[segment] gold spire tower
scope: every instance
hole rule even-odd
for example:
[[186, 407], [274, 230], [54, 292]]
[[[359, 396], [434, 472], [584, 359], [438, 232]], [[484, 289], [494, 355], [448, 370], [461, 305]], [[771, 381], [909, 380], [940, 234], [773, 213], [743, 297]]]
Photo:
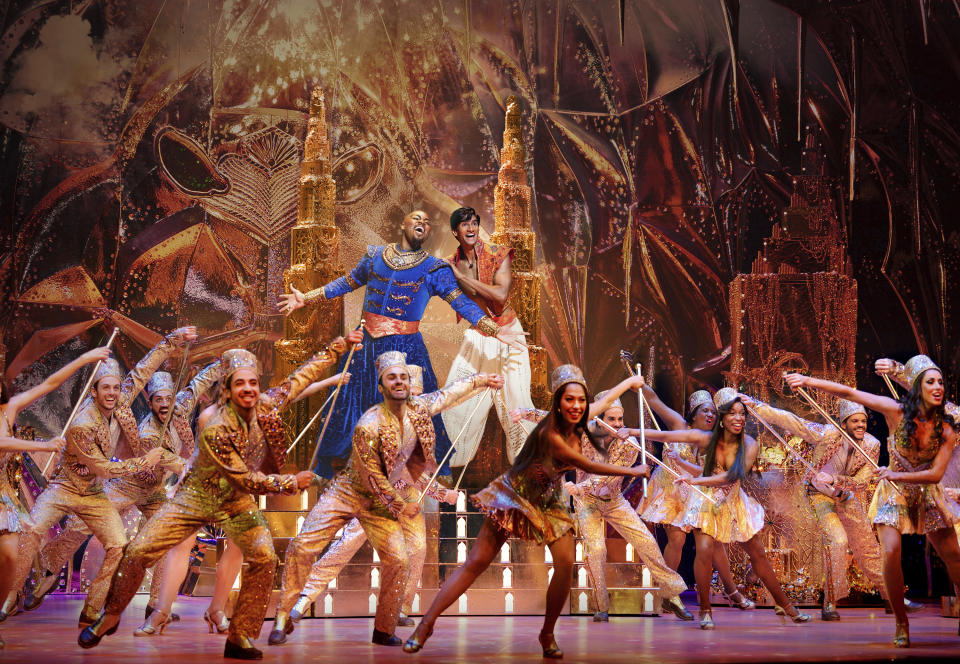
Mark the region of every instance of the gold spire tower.
[[541, 276], [534, 271], [536, 238], [530, 223], [531, 189], [527, 182], [522, 131], [522, 119], [516, 97], [511, 95], [507, 98], [505, 126], [498, 179], [494, 194], [495, 229], [491, 239], [493, 243], [514, 248], [512, 267], [513, 284], [510, 295], [510, 302], [524, 328], [529, 334], [528, 341], [532, 375], [531, 394], [534, 403], [543, 408], [549, 401], [550, 395], [547, 381], [546, 350], [540, 345], [541, 335]]
[[[292, 285], [305, 292], [329, 282], [344, 273], [339, 258], [340, 230], [336, 227], [334, 207], [336, 195], [336, 183], [332, 176], [331, 150], [327, 133], [323, 92], [318, 86], [311, 94], [308, 125], [298, 190], [298, 222], [291, 230], [291, 267], [284, 271], [284, 288], [287, 293]], [[283, 338], [275, 343], [276, 359], [276, 376], [281, 379], [307, 359], [324, 343], [341, 334], [343, 319], [343, 300], [339, 298], [296, 311], [284, 319]], [[306, 424], [308, 414], [320, 406], [320, 395], [309, 398], [309, 405], [289, 410], [291, 430], [297, 430]], [[310, 454], [309, 446], [301, 446], [296, 452], [296, 460], [306, 462]]]

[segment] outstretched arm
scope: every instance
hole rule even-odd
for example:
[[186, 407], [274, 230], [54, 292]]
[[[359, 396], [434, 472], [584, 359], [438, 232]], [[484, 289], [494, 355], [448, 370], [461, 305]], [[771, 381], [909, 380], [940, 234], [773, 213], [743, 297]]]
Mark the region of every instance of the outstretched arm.
[[607, 391], [603, 398], [591, 403], [589, 409], [589, 417], [595, 417], [606, 411], [616, 399], [629, 389], [636, 391], [642, 388], [645, 384], [642, 376], [634, 375], [623, 380], [614, 387]]
[[686, 422], [682, 415], [667, 406], [653, 389], [646, 385], [642, 388], [644, 397], [654, 412], [663, 419], [668, 428], [674, 430], [687, 429]]
[[304, 293], [300, 291], [291, 284], [290, 288], [291, 292], [282, 294], [277, 304], [282, 314], [287, 315], [308, 304], [336, 298], [367, 284], [373, 260], [369, 247], [367, 252], [349, 274], [340, 277], [325, 285]]
[[84, 365], [108, 359], [111, 351], [106, 347], [99, 347], [86, 352], [46, 378], [41, 383], [11, 397], [5, 408], [7, 417], [12, 426], [18, 414], [38, 399], [48, 394], [57, 388]]
[[865, 392], [843, 384], [794, 373], [790, 373], [785, 376], [786, 381], [792, 389], [808, 387], [822, 390], [860, 404], [885, 416], [889, 421], [898, 422], [902, 414], [902, 409], [899, 403], [891, 398]]
[[[705, 448], [709, 442], [712, 432], [693, 429], [688, 429], [672, 431], [661, 431], [653, 429], [644, 429], [643, 434], [646, 439], [668, 443], [682, 443], [692, 445], [700, 449]], [[628, 436], [640, 436], [641, 429], [623, 428], [617, 432], [617, 436], [624, 439]]]
[[552, 431], [548, 433], [551, 455], [562, 464], [568, 464], [586, 472], [598, 475], [637, 476], [644, 475], [649, 472], [649, 468], [645, 465], [630, 467], [620, 466], [591, 460], [566, 444], [563, 439], [558, 433]]
[[8, 436], [0, 436], [0, 452], [37, 452], [41, 451], [56, 452], [60, 451], [65, 441], [60, 438], [55, 438], [47, 441], [37, 440], [24, 440]]
[[[773, 424], [811, 443], [820, 443], [824, 438], [828, 430], [827, 426], [806, 420], [789, 411], [776, 408], [760, 400], [745, 394], [740, 394], [741, 401], [767, 423]], [[832, 425], [829, 429], [833, 430]]]
[[346, 384], [350, 381], [351, 375], [349, 372], [345, 372], [336, 374], [330, 377], [312, 383], [298, 395], [293, 399], [291, 403], [295, 403], [307, 398], [320, 391], [327, 388], [335, 387], [340, 380], [341, 376], [343, 377], [343, 383]]

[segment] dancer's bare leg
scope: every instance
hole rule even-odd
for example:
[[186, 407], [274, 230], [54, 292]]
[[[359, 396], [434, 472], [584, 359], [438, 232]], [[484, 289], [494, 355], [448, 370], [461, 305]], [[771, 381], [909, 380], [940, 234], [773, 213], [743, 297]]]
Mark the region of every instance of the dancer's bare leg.
[[225, 612], [227, 600], [242, 567], [243, 559], [242, 550], [227, 538], [226, 538], [224, 553], [217, 564], [215, 586], [208, 610], [212, 618], [216, 612]]
[[162, 578], [155, 609], [165, 614], [170, 614], [174, 602], [188, 572], [190, 551], [195, 543], [195, 537], [189, 537], [169, 551], [166, 556], [164, 566], [164, 573]]
[[663, 524], [667, 535], [667, 543], [663, 552], [663, 557], [666, 564], [672, 570], [677, 571], [681, 560], [683, 547], [685, 542], [687, 533], [681, 529], [675, 526]]
[[572, 582], [575, 546], [573, 533], [569, 531], [563, 536], [548, 546], [552, 556], [554, 573], [547, 589], [546, 604], [543, 627], [540, 634], [552, 636], [557, 619], [569, 600], [570, 590]]
[[750, 558], [753, 569], [764, 585], [771, 594], [776, 604], [784, 609], [789, 616], [794, 616], [797, 612], [784, 592], [774, 572], [761, 542], [758, 534], [743, 544]]
[[448, 577], [439, 592], [419, 623], [411, 639], [418, 638], [421, 644], [425, 641], [425, 636], [432, 632], [435, 621], [443, 611], [455, 602], [473, 583], [476, 579], [489, 565], [500, 550], [507, 537], [506, 533], [497, 528], [490, 519], [486, 519], [483, 524], [479, 533], [470, 550], [466, 561]]
[[17, 552], [20, 538], [19, 533], [6, 532], [0, 536], [0, 600], [5, 600], [11, 592], [13, 584], [13, 575], [16, 568], [17, 556]]
[[901, 562], [901, 533], [893, 527], [877, 524], [877, 533], [881, 548], [884, 584], [886, 593], [897, 622], [902, 623], [907, 623], [907, 614], [904, 602], [904, 580]]
[[694, 571], [697, 589], [700, 611], [711, 611], [710, 594], [714, 557], [716, 548], [723, 548], [713, 537], [695, 529], [694, 534], [696, 546], [696, 555], [694, 563]]

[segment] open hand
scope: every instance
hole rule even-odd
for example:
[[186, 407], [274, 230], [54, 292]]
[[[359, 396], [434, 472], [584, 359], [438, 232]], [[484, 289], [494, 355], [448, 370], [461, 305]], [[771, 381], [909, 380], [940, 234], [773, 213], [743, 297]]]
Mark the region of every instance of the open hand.
[[527, 351], [528, 348], [525, 337], [530, 333], [501, 329], [496, 336], [497, 339], [506, 344], [520, 351]]
[[297, 309], [302, 308], [305, 304], [304, 294], [291, 284], [290, 288], [292, 292], [282, 294], [276, 305], [280, 308], [281, 313], [288, 315]]

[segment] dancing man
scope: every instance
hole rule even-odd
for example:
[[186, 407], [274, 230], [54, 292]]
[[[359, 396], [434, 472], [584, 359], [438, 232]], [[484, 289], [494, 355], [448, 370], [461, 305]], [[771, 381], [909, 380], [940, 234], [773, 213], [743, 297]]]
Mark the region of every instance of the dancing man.
[[[289, 614], [289, 620], [294, 624], [299, 622], [319, 596], [338, 575], [368, 539], [358, 518], [354, 518], [344, 527], [340, 536], [312, 566], [306, 582]], [[409, 574], [398, 620], [398, 626], [413, 626], [414, 622], [410, 616], [422, 573], [426, 552], [426, 525], [421, 511], [415, 518], [402, 520], [401, 524], [404, 534], [407, 557], [409, 562]], [[418, 365], [407, 365], [410, 382], [410, 394], [415, 398], [423, 393], [422, 370]], [[288, 632], [283, 629], [276, 629], [271, 632], [269, 643], [273, 645], [284, 643]], [[450, 490], [441, 493], [448, 504], [456, 504], [458, 492]], [[419, 481], [417, 487], [422, 489], [425, 484]]]
[[590, 460], [582, 454], [582, 444], [598, 445], [586, 426], [590, 415], [590, 398], [582, 372], [574, 365], [562, 365], [553, 371], [551, 383], [553, 394], [550, 410], [531, 433], [510, 469], [473, 497], [473, 501], [486, 517], [466, 560], [445, 582], [414, 632], [404, 645], [404, 651], [414, 653], [422, 649], [441, 613], [458, 599], [489, 565], [507, 539], [516, 537], [549, 547], [554, 563], [554, 573], [548, 587], [543, 627], [539, 636], [544, 658], [562, 658], [563, 654], [554, 637], [554, 627], [559, 616], [568, 602], [573, 573], [574, 551], [573, 524], [562, 497], [562, 478], [567, 471], [578, 468], [591, 473], [637, 477], [648, 473], [648, 466], [624, 467]]
[[895, 647], [910, 647], [909, 628], [904, 598], [904, 582], [901, 564], [901, 539], [903, 534], [925, 534], [942, 560], [953, 585], [960, 585], [960, 546], [953, 525], [960, 520], [960, 505], [946, 494], [939, 483], [946, 469], [957, 442], [954, 420], [944, 409], [944, 385], [942, 373], [928, 356], [918, 355], [907, 363], [904, 373], [910, 388], [899, 400], [864, 392], [842, 384], [792, 373], [785, 377], [791, 388], [809, 387], [823, 390], [881, 413], [885, 418], [890, 434], [887, 445], [891, 465], [875, 469], [875, 475], [880, 481], [874, 493], [868, 512], [879, 538], [882, 553], [884, 587], [896, 618]]
[[[174, 378], [166, 371], [156, 371], [148, 381], [145, 390], [150, 410], [140, 423], [137, 439], [128, 441], [130, 454], [119, 454], [119, 456], [142, 456], [152, 449], [160, 449], [162, 457], [158, 466], [179, 475], [193, 454], [194, 440], [189, 421], [198, 396], [208, 391], [219, 377], [219, 362], [210, 365], [195, 377], [187, 388], [176, 395], [176, 406], [171, 420], [171, 411], [174, 407]], [[103, 489], [107, 498], [121, 515], [136, 507], [142, 515], [141, 526], [168, 500], [163, 484], [166, 473], [149, 468], [136, 473], [113, 478], [104, 483]], [[90, 531], [76, 515], [70, 517], [61, 533], [45, 545], [40, 554], [41, 567], [45, 573], [25, 602], [25, 609], [35, 609], [55, 584], [60, 570], [89, 537]], [[155, 567], [151, 587], [151, 596], [147, 608], [148, 617], [156, 600], [162, 577], [162, 562]], [[102, 587], [91, 587], [88, 593], [100, 597], [106, 596], [111, 578], [98, 576], [97, 583], [103, 583]]]
[[[503, 329], [459, 288], [453, 271], [446, 262], [429, 254], [422, 246], [430, 234], [431, 226], [427, 213], [415, 209], [402, 220], [400, 241], [386, 246], [371, 246], [352, 272], [305, 294], [292, 287], [292, 293], [282, 295], [278, 304], [286, 315], [312, 302], [333, 299], [365, 285], [363, 316], [365, 322], [363, 348], [352, 367], [340, 367], [340, 371], [351, 370], [355, 377], [344, 390], [333, 411], [331, 406], [324, 417], [330, 417], [325, 440], [321, 440], [316, 472], [326, 478], [334, 474], [334, 463], [342, 462], [350, 451], [352, 428], [361, 415], [381, 399], [376, 378], [376, 358], [388, 351], [404, 352], [409, 362], [423, 367], [425, 391], [433, 393], [438, 387], [430, 359], [418, 328], [428, 302], [432, 296], [442, 297], [460, 316], [466, 319], [481, 333], [498, 339], [520, 350], [525, 350], [522, 334], [512, 330]], [[437, 452], [442, 458], [450, 445], [441, 417], [434, 419]]]
[[365, 412], [354, 429], [352, 454], [347, 467], [335, 477], [308, 515], [298, 536], [291, 541], [286, 552], [281, 593], [272, 637], [276, 643], [283, 643], [282, 635], [294, 631], [289, 615], [307, 579], [313, 562], [338, 530], [356, 518], [380, 558], [383, 568], [372, 642], [381, 645], [396, 646], [402, 643], [394, 634], [407, 585], [409, 566], [405, 541], [424, 536], [418, 496], [425, 490], [439, 500], [456, 500], [456, 493], [423, 483], [422, 476], [436, 469], [434, 416], [485, 388], [501, 389], [503, 377], [487, 374], [475, 374], [445, 388], [412, 398], [406, 357], [398, 351], [389, 351], [376, 358], [377, 378], [384, 401]]
[[[490, 408], [495, 408], [506, 436], [507, 461], [512, 462], [535, 425], [527, 421], [512, 422], [509, 412], [517, 408], [533, 408], [530, 392], [531, 374], [528, 350], [506, 345], [474, 328], [466, 329], [459, 351], [452, 364], [447, 379], [448, 385], [466, 376], [481, 372], [496, 372], [504, 377], [504, 388], [496, 393], [484, 392], [441, 414], [447, 431], [463, 431], [459, 443], [450, 460], [450, 466], [465, 466], [472, 460], [480, 443]], [[484, 311], [500, 327], [522, 337], [525, 333], [515, 312], [508, 302], [512, 279], [511, 267], [513, 256], [513, 248], [484, 243], [479, 237], [480, 217], [472, 207], [460, 207], [450, 215], [450, 227], [459, 244], [458, 249], [447, 261], [452, 267], [460, 289]], [[478, 412], [475, 400], [482, 400]]]
[[[293, 494], [307, 487], [314, 476], [309, 470], [292, 474], [279, 474], [287, 458], [281, 413], [299, 393], [334, 364], [350, 343], [358, 343], [360, 333], [352, 333], [347, 339], [337, 338], [274, 388], [261, 393], [257, 357], [244, 349], [228, 349], [220, 359], [225, 402], [200, 432], [197, 456], [174, 497], [151, 518], [128, 546], [112, 582], [103, 615], [93, 625], [83, 630], [77, 641], [82, 648], [94, 648], [104, 636], [116, 632], [121, 613], [134, 596], [147, 570], [175, 545], [192, 536], [200, 526], [212, 522], [222, 527], [242, 552], [248, 567], [240, 590], [223, 655], [239, 659], [261, 659], [262, 653], [251, 643], [258, 635], [265, 615], [277, 561], [272, 535], [253, 494]], [[263, 459], [260, 469], [248, 467], [247, 459]], [[259, 428], [263, 437], [253, 434]]]
[[133, 475], [158, 465], [176, 470], [181, 467], [181, 461], [158, 447], [122, 461], [111, 461], [119, 444], [131, 450], [139, 448], [139, 434], [131, 405], [152, 375], [177, 347], [182, 347], [196, 339], [196, 330], [185, 326], [169, 334], [141, 360], [131, 372], [124, 376], [117, 361], [111, 358], [100, 364], [94, 379], [91, 396], [86, 398], [66, 433], [66, 447], [50, 483], [37, 499], [30, 513], [30, 523], [24, 531], [13, 588], [21, 588], [25, 582], [44, 535], [65, 515], [74, 515], [94, 534], [104, 547], [105, 557], [88, 593], [79, 620], [80, 627], [90, 624], [100, 615], [109, 581], [121, 558], [127, 539], [121, 517], [104, 490], [103, 479]]
[[[770, 563], [759, 535], [765, 524], [763, 507], [747, 494], [741, 485], [755, 464], [759, 448], [755, 439], [744, 433], [746, 409], [734, 388], [722, 388], [713, 397], [719, 416], [711, 432], [690, 429], [683, 431], [644, 430], [645, 438], [668, 443], [687, 443], [699, 449], [704, 459], [702, 474], [694, 478], [682, 476], [675, 483], [704, 487], [714, 503], [708, 502], [701, 494], [691, 492], [682, 526], [694, 529], [697, 548], [694, 569], [700, 607], [700, 627], [707, 630], [714, 629], [710, 599], [710, 586], [715, 547], [732, 542], [739, 542], [747, 552], [755, 572], [772, 596], [777, 606], [796, 623], [810, 622], [812, 616], [800, 612], [792, 605], [780, 585]], [[619, 436], [637, 435], [640, 431], [633, 429], [622, 429]]]
[[[809, 472], [804, 479], [807, 498], [823, 537], [825, 554], [822, 615], [824, 621], [840, 620], [835, 603], [849, 594], [847, 550], [851, 549], [857, 563], [870, 582], [883, 593], [882, 567], [879, 544], [858, 495], [869, 488], [872, 477], [872, 465], [851, 444], [841, 431], [831, 424], [819, 424], [804, 419], [791, 412], [775, 408], [758, 399], [741, 394], [740, 399], [764, 420], [810, 443], [813, 447], [811, 464], [817, 472], [813, 476]], [[839, 400], [837, 421], [846, 433], [866, 451], [875, 464], [879, 455], [880, 442], [866, 431], [867, 423], [866, 409], [861, 405], [847, 400]], [[910, 610], [919, 610], [923, 605], [911, 603]]]
[[[576, 475], [577, 483], [565, 482], [566, 491], [574, 498], [576, 513], [585, 546], [587, 567], [592, 580], [597, 611], [594, 617], [594, 622], [607, 622], [609, 618], [609, 594], [607, 590], [605, 570], [606, 560], [606, 524], [613, 526], [634, 549], [642, 562], [650, 571], [654, 581], [663, 590], [662, 611], [673, 613], [682, 620], [694, 620], [693, 616], [683, 605], [677, 594], [687, 589], [683, 579], [666, 565], [656, 540], [621, 492], [622, 475], [596, 475], [578, 468]], [[591, 430], [600, 445], [582, 445], [582, 455], [591, 461], [625, 467], [632, 467], [636, 461], [640, 444], [632, 437], [622, 440], [610, 435], [609, 430], [601, 426]], [[598, 417], [615, 430], [622, 428], [624, 411], [621, 401], [617, 399]], [[606, 395], [602, 391], [596, 398], [601, 399]]]

